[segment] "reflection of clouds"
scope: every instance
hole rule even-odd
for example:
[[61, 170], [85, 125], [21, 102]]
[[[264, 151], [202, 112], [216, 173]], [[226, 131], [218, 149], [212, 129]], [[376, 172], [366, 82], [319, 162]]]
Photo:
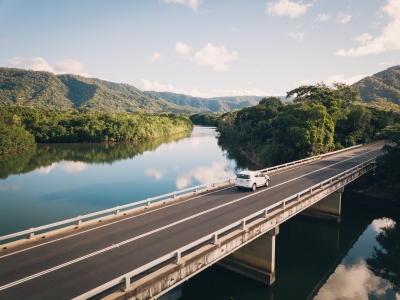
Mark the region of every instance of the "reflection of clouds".
[[0, 185], [0, 191], [6, 191], [10, 190], [15, 191], [19, 189], [21, 187], [18, 185]]
[[385, 228], [391, 228], [395, 226], [396, 222], [389, 218], [382, 218], [380, 219], [375, 219], [372, 223], [371, 225], [375, 232], [378, 233], [382, 232], [382, 229]]
[[41, 167], [37, 169], [36, 170], [37, 173], [42, 174], [49, 174], [52, 169], [57, 165], [57, 163], [53, 163], [49, 166], [45, 167]]
[[69, 173], [74, 173], [81, 172], [87, 168], [87, 164], [83, 162], [63, 161], [59, 162], [61, 163], [54, 163], [47, 167], [43, 167], [36, 169], [36, 172], [40, 174], [48, 174], [56, 167], [58, 167], [65, 171]]
[[148, 176], [153, 177], [157, 180], [161, 179], [163, 177], [163, 173], [160, 171], [153, 168], [150, 168], [145, 170], [145, 174]]
[[386, 280], [376, 276], [368, 269], [364, 260], [360, 260], [356, 265], [346, 266], [342, 264], [338, 266], [333, 274], [329, 278], [325, 284], [319, 291], [314, 300], [358, 299], [369, 299], [371, 295], [380, 298], [379, 296], [385, 295], [387, 290], [391, 288], [391, 284]]
[[62, 163], [59, 163], [60, 168], [68, 172], [69, 173], [74, 173], [81, 172], [87, 168], [87, 164], [83, 162], [64, 161], [60, 162]]
[[201, 143], [201, 139], [197, 137], [192, 137], [190, 140], [190, 146], [195, 149], [199, 147]]
[[175, 149], [177, 145], [177, 143], [176, 142], [172, 142], [167, 144], [162, 144], [153, 151], [155, 152], [164, 151], [166, 150], [170, 151]]
[[225, 162], [213, 162], [210, 167], [205, 167], [201, 166], [194, 169], [189, 172], [178, 177], [176, 181], [176, 186], [178, 189], [182, 189], [186, 187], [193, 182], [193, 177], [202, 184], [209, 183], [225, 178], [233, 176], [235, 174], [231, 171], [225, 171]]

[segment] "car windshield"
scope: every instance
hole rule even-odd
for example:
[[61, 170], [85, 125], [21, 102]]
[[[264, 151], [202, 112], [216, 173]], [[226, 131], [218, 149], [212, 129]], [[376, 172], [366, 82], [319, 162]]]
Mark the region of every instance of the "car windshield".
[[250, 177], [250, 175], [240, 174], [239, 175], [238, 173], [237, 178], [242, 179], [249, 179]]

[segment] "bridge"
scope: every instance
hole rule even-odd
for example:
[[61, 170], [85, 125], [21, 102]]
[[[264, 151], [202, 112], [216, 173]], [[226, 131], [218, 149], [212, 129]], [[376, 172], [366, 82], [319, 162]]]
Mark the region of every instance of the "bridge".
[[271, 176], [270, 187], [258, 188], [255, 192], [238, 190], [233, 187], [234, 177], [94, 213], [0, 237], [0, 299], [7, 299], [151, 299], [156, 298], [215, 263], [265, 283], [272, 284], [275, 280], [275, 238], [279, 231], [279, 225], [299, 213], [336, 222], [340, 222], [341, 196], [344, 186], [375, 167], [375, 157], [381, 154], [382, 142], [365, 146], [358, 146], [262, 170]]

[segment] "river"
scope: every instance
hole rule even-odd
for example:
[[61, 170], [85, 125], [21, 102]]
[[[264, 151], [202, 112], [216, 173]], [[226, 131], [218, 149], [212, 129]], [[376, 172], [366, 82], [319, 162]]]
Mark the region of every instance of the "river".
[[[29, 228], [144, 199], [199, 184], [231, 176], [240, 170], [255, 167], [243, 159], [228, 152], [218, 145], [214, 128], [196, 126], [192, 132], [164, 139], [138, 143], [92, 144], [40, 144], [35, 148], [16, 155], [0, 156], [0, 236]], [[299, 216], [293, 218], [281, 225], [276, 244], [276, 282], [271, 286], [267, 286], [217, 266], [212, 266], [160, 298], [164, 300], [171, 299], [380, 299], [400, 299], [400, 216], [375, 209], [361, 208], [348, 201], [343, 201], [341, 224], [334, 224]]]

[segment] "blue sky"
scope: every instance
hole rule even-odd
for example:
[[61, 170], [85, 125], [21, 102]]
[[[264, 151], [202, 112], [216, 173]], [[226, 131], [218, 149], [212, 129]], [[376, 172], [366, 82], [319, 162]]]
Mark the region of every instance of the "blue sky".
[[143, 90], [167, 91], [205, 97], [239, 95], [283, 95], [288, 91], [303, 84], [314, 84], [322, 81], [330, 85], [333, 81], [352, 83], [365, 76], [370, 75], [400, 63], [400, 0], [272, 0], [268, 1], [204, 0], [174, 0], [58, 1], [0, 0], [0, 66], [50, 71], [56, 73], [71, 73], [134, 85]]

